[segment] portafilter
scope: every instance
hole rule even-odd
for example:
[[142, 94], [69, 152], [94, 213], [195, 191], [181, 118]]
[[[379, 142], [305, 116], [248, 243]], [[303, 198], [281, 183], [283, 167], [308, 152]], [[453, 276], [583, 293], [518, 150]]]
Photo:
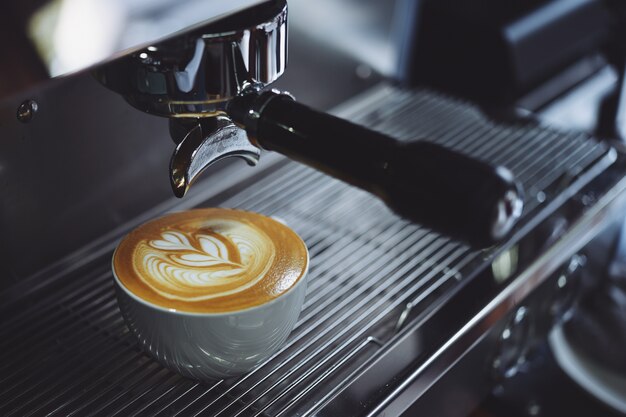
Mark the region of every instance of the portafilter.
[[254, 166], [258, 161], [261, 149], [276, 151], [379, 196], [390, 207], [404, 217], [477, 246], [488, 246], [506, 237], [521, 214], [523, 205], [521, 186], [507, 168], [487, 164], [426, 140], [403, 142], [297, 103], [291, 94], [266, 88], [284, 72], [287, 61], [287, 0], [271, 0], [193, 28], [97, 67], [93, 72], [101, 83], [120, 94], [133, 106], [142, 111], [170, 119], [170, 134], [177, 145], [170, 163], [171, 185], [176, 196], [183, 197], [190, 186], [205, 168], [223, 158], [237, 156]]

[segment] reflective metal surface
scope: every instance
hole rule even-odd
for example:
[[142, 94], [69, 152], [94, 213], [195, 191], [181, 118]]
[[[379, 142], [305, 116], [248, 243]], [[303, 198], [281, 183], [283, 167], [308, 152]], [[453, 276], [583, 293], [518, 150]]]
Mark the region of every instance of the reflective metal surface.
[[0, 84], [0, 97], [5, 97], [34, 86], [54, 77], [70, 75], [121, 53], [153, 42], [213, 18], [237, 11], [262, 2], [262, 0], [234, 0], [226, 2], [191, 0], [39, 0], [24, 2], [3, 4], [0, 16], [0, 73], [4, 80]]
[[494, 220], [492, 228], [492, 235], [497, 239], [502, 239], [510, 232], [519, 218], [521, 217], [523, 209], [523, 194], [521, 190], [512, 190], [507, 192], [502, 200], [498, 202], [497, 209], [497, 213]]
[[177, 146], [170, 163], [170, 179], [172, 188], [176, 197], [183, 197], [187, 192], [190, 186], [196, 179], [208, 166], [225, 158], [236, 156], [244, 159], [249, 165], [254, 166], [259, 162], [261, 150], [250, 143], [245, 131], [237, 127], [227, 117], [217, 116], [215, 117], [199, 119], [195, 125]]
[[165, 41], [158, 42], [93, 69], [94, 74], [105, 86], [121, 94], [133, 106], [148, 113], [169, 117], [207, 117], [223, 110], [224, 102], [237, 95], [246, 87], [256, 84], [268, 84], [274, 81], [284, 72], [287, 59], [287, 4], [285, 0], [271, 0], [214, 22], [194, 28]]
[[247, 90], [257, 90], [274, 81], [284, 72], [287, 59], [287, 4], [285, 0], [272, 0], [192, 29], [94, 68], [91, 73], [106, 87], [122, 95], [126, 101], [139, 110], [159, 116], [184, 119], [170, 121], [170, 131], [178, 144], [170, 163], [170, 182], [175, 195], [182, 198], [198, 175], [213, 163], [227, 157], [240, 156], [253, 166], [258, 162], [260, 151], [247, 140], [245, 133], [229, 121], [224, 112], [229, 100]]
[[[391, 395], [387, 396], [384, 401], [371, 411], [368, 416], [380, 415], [383, 411], [392, 415], [399, 415], [406, 410], [431, 387], [431, 378], [435, 375], [444, 375], [451, 362], [456, 361], [456, 355], [464, 355], [470, 352], [474, 345], [487, 335], [493, 323], [504, 318], [512, 308], [521, 304], [535, 290], [574, 254], [605, 229], [626, 206], [626, 180], [622, 179], [596, 204], [585, 213], [556, 244], [543, 253], [531, 263], [519, 265], [519, 273], [514, 275], [514, 279], [483, 308], [469, 319], [433, 356], [398, 385]], [[515, 349], [523, 349], [509, 354], [515, 355], [515, 360], [519, 359], [528, 340], [524, 339], [522, 344], [514, 344]], [[488, 273], [483, 275], [484, 283], [494, 282], [487, 279]], [[595, 192], [595, 187], [591, 187], [582, 192]], [[565, 211], [560, 211], [556, 216], [566, 216]], [[436, 319], [432, 317], [429, 324], [431, 327]], [[477, 367], [473, 370], [478, 372], [481, 367]], [[535, 234], [541, 229], [534, 229]], [[525, 245], [522, 240], [518, 245]], [[488, 291], [485, 287], [480, 291]], [[525, 307], [522, 314], [526, 314]], [[533, 238], [527, 235], [526, 239]]]
[[38, 109], [38, 104], [33, 100], [26, 100], [18, 107], [17, 114], [17, 118], [20, 122], [24, 123], [28, 123], [31, 121]]

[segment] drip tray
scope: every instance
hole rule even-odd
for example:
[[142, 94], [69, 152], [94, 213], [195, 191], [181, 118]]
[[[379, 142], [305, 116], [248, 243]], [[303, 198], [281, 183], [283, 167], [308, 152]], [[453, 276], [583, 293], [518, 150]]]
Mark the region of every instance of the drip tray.
[[[304, 309], [294, 331], [279, 352], [263, 366], [240, 378], [198, 384], [163, 368], [140, 350], [123, 322], [116, 303], [110, 265], [112, 244], [86, 265], [71, 269], [42, 289], [13, 302], [5, 311], [0, 326], [0, 414], [4, 416], [52, 415], [241, 416], [312, 415], [351, 384], [357, 370], [383, 350], [403, 325], [409, 307], [412, 318], [435, 308], [442, 297], [458, 288], [477, 265], [499, 250], [479, 251], [396, 217], [380, 201], [367, 194], [313, 170], [290, 161], [280, 160], [259, 177], [240, 186], [226, 196], [214, 196], [199, 206], [221, 206], [247, 209], [281, 218], [304, 238], [310, 250], [311, 262], [308, 291]], [[383, 85], [345, 107], [343, 114], [401, 139], [428, 138], [478, 158], [505, 165], [514, 171], [527, 190], [524, 223], [566, 188], [569, 181], [604, 156], [609, 148], [580, 134], [567, 134], [536, 126], [501, 126], [487, 121], [472, 107], [427, 91], [402, 91]], [[376, 381], [381, 387], [388, 381]], [[351, 411], [358, 414], [358, 405]]]

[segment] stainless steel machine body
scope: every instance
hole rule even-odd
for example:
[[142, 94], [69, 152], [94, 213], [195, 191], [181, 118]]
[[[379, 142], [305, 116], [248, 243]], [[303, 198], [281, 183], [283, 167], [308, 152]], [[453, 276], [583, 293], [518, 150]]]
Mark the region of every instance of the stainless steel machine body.
[[[404, 141], [423, 137], [475, 158], [510, 167], [526, 189], [524, 214], [511, 235], [495, 247], [480, 250], [399, 218], [371, 195], [280, 156], [266, 155], [254, 171], [236, 162], [211, 168], [183, 201], [171, 197], [167, 169], [172, 147], [167, 120], [133, 110], [118, 94], [102, 86], [88, 71], [18, 92], [0, 101], [0, 175], [4, 198], [0, 204], [1, 260], [6, 267], [0, 284], [1, 338], [0, 415], [355, 415], [466, 415], [496, 385], [516, 372], [535, 343], [573, 306], [581, 281], [581, 270], [601, 270], [614, 227], [626, 205], [626, 161], [621, 145], [595, 139], [588, 134], [551, 128], [531, 121], [508, 123], [491, 120], [471, 103], [425, 88], [409, 89], [384, 82], [364, 88], [332, 113]], [[301, 319], [284, 347], [267, 363], [243, 377], [206, 384], [188, 380], [159, 366], [138, 348], [121, 319], [113, 293], [109, 259], [116, 242], [132, 227], [167, 211], [217, 205], [247, 209], [282, 218], [303, 237], [311, 251], [310, 286]]]

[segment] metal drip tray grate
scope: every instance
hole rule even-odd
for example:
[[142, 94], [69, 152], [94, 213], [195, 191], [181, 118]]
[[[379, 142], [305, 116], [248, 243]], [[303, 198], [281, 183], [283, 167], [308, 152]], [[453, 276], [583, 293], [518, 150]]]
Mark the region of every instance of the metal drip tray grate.
[[[110, 251], [43, 291], [16, 301], [3, 316], [0, 331], [0, 416], [57, 415], [101, 415], [192, 416], [313, 415], [331, 398], [349, 385], [356, 369], [364, 364], [392, 338], [407, 304], [414, 311], [425, 311], [436, 305], [441, 296], [460, 284], [475, 261], [487, 255], [397, 218], [377, 199], [299, 164], [282, 161], [260, 180], [244, 185], [228, 198], [215, 197], [206, 204], [243, 208], [282, 218], [306, 240], [311, 254], [310, 280], [305, 306], [295, 330], [280, 351], [263, 366], [240, 378], [205, 384], [187, 380], [159, 366], [139, 349], [124, 324], [117, 307], [110, 270]], [[565, 186], [564, 178], [572, 177], [605, 154], [608, 148], [576, 133], [569, 135], [538, 127], [504, 127], [489, 123], [473, 108], [428, 92], [402, 92], [384, 86], [352, 105], [356, 120], [401, 138], [428, 137], [473, 155], [509, 166], [523, 182], [527, 191], [527, 216]]]

